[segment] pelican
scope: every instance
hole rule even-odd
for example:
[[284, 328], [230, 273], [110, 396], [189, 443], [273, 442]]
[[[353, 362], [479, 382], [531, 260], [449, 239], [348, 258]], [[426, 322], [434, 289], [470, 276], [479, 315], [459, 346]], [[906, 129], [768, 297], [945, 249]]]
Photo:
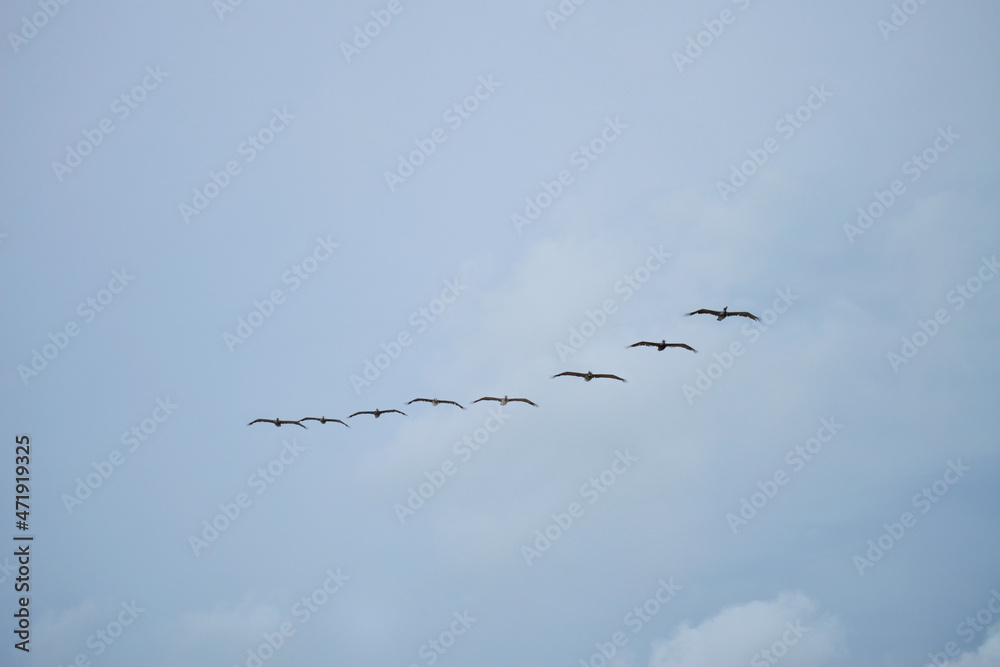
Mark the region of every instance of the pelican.
[[748, 312], [744, 311], [728, 312], [728, 306], [721, 311], [716, 311], [708, 309], [700, 309], [686, 314], [685, 316], [688, 316], [696, 314], [709, 314], [717, 316], [717, 320], [720, 321], [731, 316], [740, 316], [749, 318], [756, 321], [760, 321], [758, 317]]
[[697, 350], [687, 344], [679, 343], [667, 343], [664, 338], [660, 343], [645, 341], [641, 341], [628, 346], [630, 348], [641, 346], [648, 346], [657, 348], [658, 351], [662, 351], [667, 347], [678, 347], [687, 349], [693, 352], [697, 353]]
[[339, 419], [324, 418], [326, 416], [318, 418], [312, 417], [306, 417], [299, 420], [302, 421], [318, 421], [323, 424], [330, 422], [335, 422], [340, 423], [350, 428], [347, 423]]
[[583, 378], [587, 382], [595, 378], [607, 378], [619, 380], [623, 382], [627, 382], [627, 380], [612, 374], [594, 374], [589, 371], [585, 373], [572, 372], [568, 371], [552, 376], [554, 378], [562, 376], [574, 376]]
[[450, 404], [455, 405], [459, 407], [464, 410], [465, 408], [457, 402], [453, 401], [434, 398], [435, 399], [419, 398], [415, 398], [407, 403], [407, 405], [417, 402], [426, 402], [430, 403], [434, 406], [441, 404]]
[[373, 411], [360, 411], [349, 415], [349, 418], [362, 414], [371, 414], [375, 416], [375, 418], [379, 418], [381, 414], [394, 413], [398, 413], [406, 417], [406, 414], [398, 409], [383, 410], [377, 409]]
[[505, 395], [503, 398], [499, 398], [487, 396], [474, 400], [472, 403], [484, 401], [498, 401], [502, 407], [509, 402], [522, 402], [538, 407], [535, 403], [528, 399], [524, 398], [509, 398]]
[[248, 425], [251, 425], [255, 423], [262, 422], [271, 423], [278, 427], [282, 426], [284, 424], [293, 424], [298, 425], [304, 428], [308, 428], [301, 423], [301, 420], [294, 420], [268, 419], [258, 418], [249, 423]]

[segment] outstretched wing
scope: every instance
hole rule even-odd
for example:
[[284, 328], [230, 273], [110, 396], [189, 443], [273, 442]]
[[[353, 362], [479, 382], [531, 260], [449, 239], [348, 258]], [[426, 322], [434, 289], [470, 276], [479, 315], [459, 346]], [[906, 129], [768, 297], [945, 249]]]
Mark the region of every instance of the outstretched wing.
[[[722, 311], [716, 311], [708, 309], [701, 309], [687, 313], [685, 316], [690, 316], [696, 314], [710, 314], [716, 316], [720, 315]], [[733, 312], [729, 314], [734, 314]]]
[[748, 312], [744, 311], [739, 311], [737, 312], [728, 312], [727, 315], [730, 316], [741, 316], [749, 318], [755, 321], [760, 321], [758, 317]]
[[572, 372], [566, 371], [568, 372], [563, 372], [552, 376], [552, 378], [563, 376], [567, 376], [586, 377], [586, 375], [578, 372]]
[[627, 382], [627, 380], [616, 375], [610, 374], [594, 374], [594, 378], [606, 378], [619, 380], [623, 382]]
[[690, 346], [686, 344], [680, 343], [668, 343], [666, 347], [678, 347], [690, 350], [691, 351], [697, 353], [697, 350]]
[[381, 411], [383, 414], [388, 413], [398, 413], [405, 416], [407, 414], [397, 409], [389, 409], [391, 410], [385, 410]]
[[[482, 398], [471, 401], [474, 403], [484, 401], [498, 401], [502, 400], [496, 397], [486, 396], [482, 397]], [[510, 399], [508, 400], [512, 400], [514, 399]]]
[[648, 346], [657, 347], [660, 345], [652, 342], [644, 341], [640, 341], [628, 346], [630, 348], [641, 346]]
[[510, 398], [509, 397], [508, 402], [515, 401], [524, 402], [533, 406], [538, 407], [535, 403], [525, 398]]
[[306, 429], [308, 428], [299, 421], [293, 420], [285, 420], [281, 422], [284, 424], [294, 424]]
[[429, 399], [421, 398], [415, 398], [407, 403], [407, 405], [417, 402], [433, 402]]
[[248, 423], [248, 425], [252, 425], [256, 423], [260, 423], [260, 422], [276, 424], [275, 420], [259, 418]]
[[465, 409], [462, 405], [455, 401], [447, 400], [439, 400], [440, 403], [444, 403], [456, 405], [457, 406], [464, 410]]
[[347, 423], [340, 419], [328, 419], [327, 421], [340, 423], [349, 428], [351, 428], [350, 427]]
[[359, 411], [357, 412], [352, 414], [347, 418], [351, 418], [358, 415], [365, 414], [374, 414], [374, 412], [372, 411]]

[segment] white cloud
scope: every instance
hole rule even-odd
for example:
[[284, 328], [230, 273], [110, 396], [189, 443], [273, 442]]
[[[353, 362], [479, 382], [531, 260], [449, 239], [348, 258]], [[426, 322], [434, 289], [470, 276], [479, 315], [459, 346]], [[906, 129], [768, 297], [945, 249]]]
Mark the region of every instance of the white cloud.
[[836, 617], [818, 613], [817, 605], [800, 591], [782, 593], [773, 601], [754, 601], [738, 606], [727, 607], [718, 614], [694, 627], [682, 622], [669, 639], [654, 641], [649, 667], [712, 667], [720, 665], [750, 664], [756, 666], [779, 664], [783, 667], [819, 667], [835, 664], [842, 651], [842, 625]]
[[39, 642], [32, 644], [32, 650], [54, 662], [86, 651], [85, 642], [87, 635], [98, 629], [101, 618], [101, 609], [93, 599], [85, 599], [75, 606], [59, 611], [50, 610], [43, 613], [37, 623], [35, 634]]
[[255, 600], [247, 595], [237, 604], [219, 603], [211, 610], [195, 610], [184, 613], [179, 620], [180, 631], [178, 635], [183, 645], [195, 645], [205, 642], [234, 641], [238, 644], [258, 638], [261, 633], [274, 630], [285, 619], [283, 614], [273, 605]]
[[1000, 667], [1000, 623], [992, 627], [986, 640], [976, 651], [965, 652], [955, 661], [950, 661], [941, 667]]

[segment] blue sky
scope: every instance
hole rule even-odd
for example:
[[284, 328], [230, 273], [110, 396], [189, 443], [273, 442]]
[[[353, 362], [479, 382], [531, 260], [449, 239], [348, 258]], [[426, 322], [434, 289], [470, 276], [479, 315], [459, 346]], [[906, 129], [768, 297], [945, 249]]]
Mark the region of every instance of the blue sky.
[[[0, 492], [13, 505], [16, 436], [31, 439], [31, 654], [13, 649], [13, 545], [0, 560], [6, 623], [5, 664], [45, 665], [369, 665], [868, 666], [1000, 664], [1000, 496], [997, 492], [997, 202], [998, 8], [990, 3], [851, 2], [820, 6], [746, 0], [691, 4], [534, 2], [483, 7], [457, 3], [181, 3], [161, 7], [14, 2], [3, 7], [2, 190], [2, 421], [8, 445]], [[340, 417], [339, 423], [247, 427], [252, 418]], [[762, 322], [683, 314], [722, 306], [758, 314]], [[550, 377], [564, 370], [619, 374], [629, 382]], [[634, 341], [663, 339], [699, 350], [628, 348]], [[538, 406], [471, 401], [503, 396], [531, 398]], [[416, 397], [455, 399], [466, 407], [406, 403]], [[377, 418], [347, 415], [376, 408], [406, 411]]]

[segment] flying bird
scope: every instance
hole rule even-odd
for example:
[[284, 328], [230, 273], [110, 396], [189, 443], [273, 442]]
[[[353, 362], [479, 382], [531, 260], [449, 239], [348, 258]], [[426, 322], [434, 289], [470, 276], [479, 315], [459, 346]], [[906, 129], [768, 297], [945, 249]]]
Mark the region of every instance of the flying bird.
[[495, 401], [499, 402], [501, 406], [505, 405], [509, 402], [522, 402], [538, 407], [537, 404], [525, 398], [509, 398], [506, 395], [502, 398], [498, 398], [489, 396], [485, 396], [479, 399], [472, 401], [474, 403], [484, 401]]
[[740, 316], [749, 318], [756, 321], [760, 321], [758, 317], [746, 311], [727, 312], [728, 306], [721, 311], [716, 311], [708, 309], [700, 309], [686, 314], [685, 316], [688, 316], [696, 314], [709, 314], [717, 316], [717, 320], [720, 321], [731, 316]]
[[340, 423], [350, 428], [348, 424], [342, 420], [322, 417], [318, 418], [312, 417], [305, 417], [299, 421], [318, 421], [323, 424], [330, 422], [335, 422]]
[[628, 346], [630, 348], [641, 346], [648, 346], [657, 348], [658, 351], [662, 351], [667, 347], [678, 347], [687, 349], [693, 352], [697, 353], [697, 350], [687, 344], [679, 343], [668, 343], [662, 339], [660, 343], [645, 341], [641, 341]]
[[455, 405], [459, 407], [464, 410], [465, 408], [457, 402], [453, 401], [434, 398], [435, 399], [419, 398], [415, 398], [407, 403], [408, 405], [417, 402], [426, 402], [430, 403], [434, 406], [441, 404], [450, 404]]
[[406, 413], [396, 409], [384, 410], [377, 409], [373, 411], [360, 411], [349, 415], [349, 418], [362, 414], [371, 414], [378, 418], [383, 414], [392, 413], [398, 413], [406, 417]]
[[595, 378], [607, 378], [619, 380], [623, 382], [628, 382], [624, 378], [611, 374], [594, 374], [589, 371], [585, 373], [572, 372], [568, 371], [551, 376], [554, 378], [562, 376], [571, 376], [580, 377], [588, 382]]
[[301, 426], [299, 427], [308, 428], [300, 422], [302, 420], [290, 420], [272, 419], [268, 419], [258, 418], [249, 423], [248, 425], [251, 425], [255, 423], [262, 422], [271, 423], [278, 427], [282, 426], [284, 424], [293, 424]]

